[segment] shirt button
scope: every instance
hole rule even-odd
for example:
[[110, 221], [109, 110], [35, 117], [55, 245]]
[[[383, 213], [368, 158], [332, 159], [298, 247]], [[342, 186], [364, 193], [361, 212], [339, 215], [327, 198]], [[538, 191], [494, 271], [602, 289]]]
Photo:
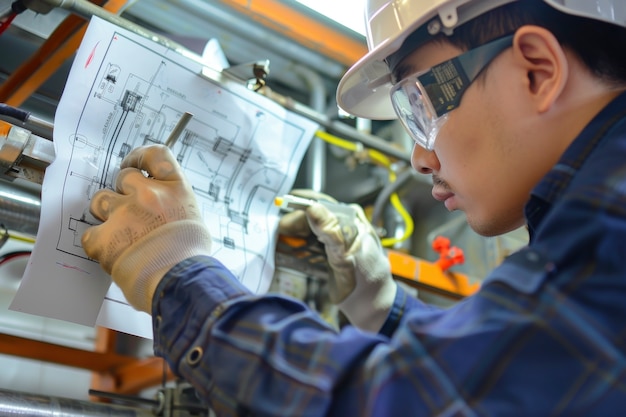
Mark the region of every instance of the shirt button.
[[530, 251], [526, 253], [526, 256], [527, 260], [532, 263], [536, 263], [539, 262], [540, 258], [539, 256], [536, 252]]
[[200, 347], [195, 347], [187, 354], [186, 359], [187, 363], [191, 366], [196, 366], [194, 365], [198, 364], [202, 357], [203, 353], [203, 349]]

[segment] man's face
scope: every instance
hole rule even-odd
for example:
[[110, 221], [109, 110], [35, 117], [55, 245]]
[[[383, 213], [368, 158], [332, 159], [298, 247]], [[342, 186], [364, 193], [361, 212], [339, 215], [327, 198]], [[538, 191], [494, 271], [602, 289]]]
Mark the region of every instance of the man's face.
[[[444, 203], [447, 209], [464, 211], [470, 226], [481, 235], [492, 236], [508, 232], [524, 224], [523, 208], [534, 186], [558, 158], [559, 154], [547, 150], [542, 144], [539, 118], [533, 118], [533, 106], [527, 106], [528, 72], [513, 59], [512, 48], [508, 48], [492, 61], [485, 78], [474, 81], [465, 92], [458, 107], [450, 112], [435, 141], [433, 151], [428, 151], [418, 145], [413, 148], [412, 165], [419, 172], [433, 175], [433, 196]], [[437, 42], [425, 45], [406, 58], [401, 64], [405, 76], [412, 72], [421, 71], [458, 55], [464, 52], [448, 43]]]

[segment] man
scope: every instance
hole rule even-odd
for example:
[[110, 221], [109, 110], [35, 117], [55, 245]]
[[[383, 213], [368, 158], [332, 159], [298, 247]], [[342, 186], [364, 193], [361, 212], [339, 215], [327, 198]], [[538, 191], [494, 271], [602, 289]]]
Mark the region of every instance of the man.
[[464, 210], [471, 228], [488, 237], [528, 224], [530, 245], [512, 255], [489, 275], [478, 293], [445, 310], [427, 307], [393, 284], [378, 242], [366, 221], [359, 215], [349, 234], [341, 233], [346, 221], [317, 204], [306, 211], [312, 231], [325, 243], [335, 278], [332, 296], [354, 325], [335, 333], [302, 304], [287, 298], [251, 295], [209, 254], [210, 240], [195, 205], [195, 199], [173, 157], [163, 146], [134, 150], [124, 162], [117, 183], [117, 193], [102, 191], [93, 200], [91, 209], [104, 223], [88, 230], [82, 239], [87, 254], [99, 260], [135, 307], [153, 314], [155, 353], [166, 358], [174, 371], [192, 384], [219, 415], [292, 416], [549, 416], [621, 416], [626, 408], [626, 175], [626, 149], [626, 7], [622, 0], [412, 0], [398, 1], [370, 0], [367, 8], [369, 53], [346, 73], [338, 89], [339, 106], [360, 117], [400, 119], [417, 143], [411, 159], [416, 170], [433, 176], [433, 196], [451, 210]]

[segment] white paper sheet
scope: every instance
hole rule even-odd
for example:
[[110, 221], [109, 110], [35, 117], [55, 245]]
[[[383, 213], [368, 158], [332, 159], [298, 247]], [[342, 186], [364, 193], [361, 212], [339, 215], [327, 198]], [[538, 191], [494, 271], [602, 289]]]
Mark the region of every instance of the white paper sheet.
[[47, 169], [42, 190], [42, 213], [35, 247], [20, 287], [10, 309], [91, 326], [97, 325], [148, 338], [152, 337], [150, 317], [129, 307], [118, 288], [94, 261], [87, 258], [80, 244], [82, 234], [88, 226], [97, 222], [88, 212], [89, 201], [95, 192], [104, 187], [111, 188], [121, 160], [132, 148], [145, 144], [164, 143], [183, 113], [190, 112], [193, 116], [173, 148], [196, 194], [213, 239], [213, 255], [231, 269], [246, 287], [257, 293], [267, 292], [273, 275], [278, 210], [273, 204], [274, 197], [290, 191], [303, 156], [317, 127], [312, 121], [287, 111], [272, 101], [217, 73], [210, 79], [202, 75], [202, 64], [94, 17], [78, 51], [55, 118], [54, 135], [56, 159]]

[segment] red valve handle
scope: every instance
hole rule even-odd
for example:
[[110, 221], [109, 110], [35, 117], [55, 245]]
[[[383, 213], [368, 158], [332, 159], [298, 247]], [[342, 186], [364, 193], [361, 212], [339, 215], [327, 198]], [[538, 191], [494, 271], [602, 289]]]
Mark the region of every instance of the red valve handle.
[[440, 267], [442, 271], [446, 271], [454, 265], [461, 264], [465, 261], [463, 250], [455, 246], [450, 247], [450, 240], [443, 236], [437, 236], [432, 243], [432, 247], [435, 252], [439, 253], [439, 259], [434, 263]]

